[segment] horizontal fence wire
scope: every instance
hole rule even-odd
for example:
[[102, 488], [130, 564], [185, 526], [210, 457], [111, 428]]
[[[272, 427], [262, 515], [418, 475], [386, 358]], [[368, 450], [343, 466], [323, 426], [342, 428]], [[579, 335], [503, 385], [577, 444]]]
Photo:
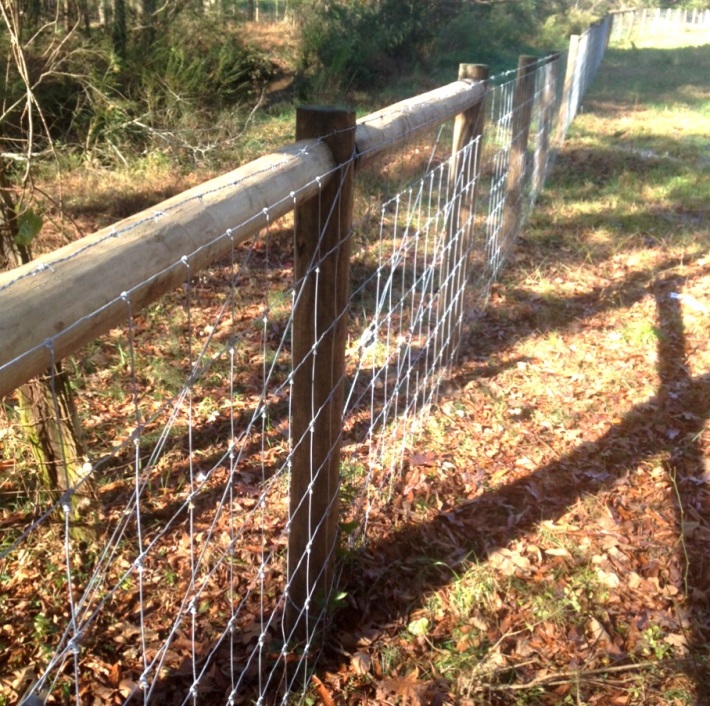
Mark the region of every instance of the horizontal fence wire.
[[[123, 320], [61, 363], [74, 385], [87, 450], [79, 476], [54, 492], [43, 490], [31, 462], [7, 466], [1, 491], [0, 600], [6, 617], [5, 636], [13, 641], [0, 695], [13, 703], [29, 696], [55, 703], [292, 704], [303, 700], [326, 633], [343, 566], [334, 544], [326, 563], [313, 562], [310, 541], [300, 556], [288, 556], [295, 515], [308, 516], [310, 537], [318, 536], [329, 512], [337, 510], [343, 548], [359, 547], [387, 518], [388, 502], [399, 489], [398, 477], [456, 359], [471, 318], [484, 307], [490, 287], [506, 261], [542, 187], [569, 123], [602, 60], [609, 32], [626, 32], [617, 16], [579, 42], [571, 72], [566, 52], [530, 62], [522, 80], [518, 69], [489, 78], [483, 130], [452, 154], [452, 124], [432, 125], [402, 147], [399, 139], [356, 176], [348, 301], [326, 328], [314, 331], [311, 355], [294, 359], [294, 314], [306, 301], [317, 321], [329, 295], [322, 273], [337, 253], [320, 239], [303, 276], [294, 280], [295, 219], [275, 205], [259, 212], [261, 231], [246, 241], [235, 236], [244, 224], [236, 222], [216, 235], [224, 254], [203, 269], [195, 268], [197, 250], [176, 256], [169, 267], [180, 273], [181, 286], [139, 311], [130, 286], [117, 297]], [[302, 497], [288, 497], [294, 462], [315, 452], [314, 432], [340, 394], [341, 425], [324, 462], [310, 464], [311, 481]], [[317, 379], [320, 349], [340, 327], [346, 333], [344, 365], [325, 400], [312, 387], [297, 399], [292, 393], [296, 376]], [[326, 181], [343, 192], [360, 156], [355, 154], [314, 181], [281, 197], [294, 205], [315, 198], [324, 225], [338, 217], [338, 210], [323, 198]], [[339, 459], [339, 488], [323, 514], [317, 514], [313, 491], [332, 458]], [[294, 605], [292, 575], [301, 571], [316, 586], [332, 560], [335, 579], [327, 596], [310, 589], [303, 604]], [[46, 382], [51, 394], [50, 416], [62, 417], [59, 360], [53, 358]], [[5, 292], [27, 278], [60, 272], [68, 261], [60, 255], [4, 284]], [[20, 424], [14, 417], [1, 441], [20, 459]], [[120, 226], [70, 255], [75, 258], [125, 233]], [[302, 433], [294, 434], [292, 419], [302, 409], [312, 421]], [[200, 191], [172, 202], [175, 210], [206, 198]], [[283, 155], [283, 161], [298, 159], [298, 151]], [[42, 344], [53, 352], [51, 336]]]

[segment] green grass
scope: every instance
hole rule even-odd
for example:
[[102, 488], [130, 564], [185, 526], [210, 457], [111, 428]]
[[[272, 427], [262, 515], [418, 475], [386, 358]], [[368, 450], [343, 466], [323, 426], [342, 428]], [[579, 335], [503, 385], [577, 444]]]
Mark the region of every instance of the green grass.
[[560, 156], [553, 189], [547, 188], [533, 217], [529, 237], [542, 243], [562, 238], [573, 226], [585, 235], [577, 241], [586, 261], [597, 262], [632, 248], [643, 250], [652, 244], [666, 248], [682, 248], [686, 256], [698, 256], [704, 249], [695, 236], [707, 221], [710, 201], [709, 159], [710, 149], [710, 93], [704, 83], [710, 69], [710, 47], [702, 46], [670, 49], [615, 49], [608, 52], [603, 69], [571, 129], [566, 148]]

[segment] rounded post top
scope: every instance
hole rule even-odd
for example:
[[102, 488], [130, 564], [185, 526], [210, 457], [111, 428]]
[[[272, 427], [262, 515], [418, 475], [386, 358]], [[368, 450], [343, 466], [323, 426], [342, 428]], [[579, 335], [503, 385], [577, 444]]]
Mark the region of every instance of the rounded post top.
[[326, 106], [304, 105], [297, 108], [296, 119], [296, 140], [323, 138], [334, 154], [337, 164], [351, 158], [354, 148], [356, 117], [355, 111], [340, 107]]
[[518, 65], [519, 67], [523, 66], [527, 66], [538, 61], [538, 57], [531, 55], [519, 55]]
[[346, 115], [355, 114], [353, 110], [345, 106], [338, 106], [310, 104], [304, 104], [297, 107], [297, 112], [327, 114], [333, 115], [340, 114]]
[[458, 71], [458, 80], [467, 80], [484, 81], [488, 79], [490, 74], [490, 70], [489, 66], [485, 64], [465, 63], [460, 63]]

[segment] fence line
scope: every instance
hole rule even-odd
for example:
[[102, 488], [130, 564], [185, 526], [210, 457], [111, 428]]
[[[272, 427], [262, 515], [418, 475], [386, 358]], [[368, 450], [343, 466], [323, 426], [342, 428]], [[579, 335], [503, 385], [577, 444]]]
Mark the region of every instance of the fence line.
[[[0, 392], [7, 393], [30, 376], [44, 370], [55, 386], [54, 364], [67, 353], [79, 351], [73, 365], [91, 445], [83, 476], [58, 498], [41, 494], [3, 512], [1, 599], [17, 601], [7, 623], [18, 645], [37, 640], [35, 665], [15, 665], [13, 696], [81, 703], [95, 697], [120, 703], [287, 703], [305, 693], [338, 588], [337, 534], [345, 548], [358, 546], [386, 517], [388, 496], [397, 491], [398, 470], [460, 347], [467, 318], [484, 304], [490, 286], [510, 252], [618, 22], [608, 17], [571, 42], [567, 56], [522, 57], [518, 69], [489, 78], [484, 67], [462, 66], [459, 81], [356, 121], [345, 111], [301, 111], [297, 143], [1, 277]], [[31, 635], [22, 614], [31, 615]]]
[[637, 8], [635, 9], [614, 12], [610, 15], [613, 24], [610, 37], [614, 42], [645, 36], [656, 36], [673, 31], [699, 29], [710, 27], [710, 9], [688, 8]]

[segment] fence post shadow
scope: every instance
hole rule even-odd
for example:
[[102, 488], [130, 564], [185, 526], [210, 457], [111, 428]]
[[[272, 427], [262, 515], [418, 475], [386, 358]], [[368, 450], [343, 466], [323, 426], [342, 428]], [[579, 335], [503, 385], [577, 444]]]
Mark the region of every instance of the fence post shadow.
[[697, 660], [697, 650], [707, 645], [710, 634], [707, 622], [700, 619], [701, 610], [707, 607], [708, 599], [707, 588], [710, 575], [710, 558], [694, 527], [710, 522], [710, 499], [703, 489], [706, 477], [706, 461], [700, 441], [710, 405], [710, 391], [699, 388], [690, 373], [682, 308], [682, 291], [684, 279], [671, 276], [659, 281], [655, 287], [658, 333], [658, 360], [657, 367], [660, 383], [657, 399], [664, 410], [664, 418], [673, 423], [667, 427], [666, 435], [677, 442], [669, 445], [663, 466], [670, 478], [674, 491], [673, 499], [677, 516], [680, 560], [684, 567], [683, 586], [691, 628], [686, 636], [689, 658], [687, 669], [688, 676], [695, 682], [698, 696], [710, 694], [710, 671]]
[[[658, 329], [658, 389], [652, 397], [630, 409], [623, 419], [595, 442], [587, 442], [522, 478], [442, 511], [431, 521], [405, 528], [351, 553], [347, 571], [354, 602], [336, 618], [335, 634], [349, 634], [354, 620], [365, 629], [396, 624], [421, 606], [430, 593], [447, 585], [467, 557], [475, 556], [477, 562], [485, 562], [488, 555], [534, 529], [544, 520], [557, 520], [581, 497], [610, 489], [624, 474], [626, 469], [660, 453], [666, 457], [663, 465], [676, 492], [670, 499], [676, 512], [680, 542], [678, 560], [687, 566], [682, 592], [687, 603], [687, 623], [680, 615], [677, 622], [687, 641], [687, 658], [676, 661], [694, 683], [699, 696], [708, 693], [710, 674], [696, 652], [706, 646], [710, 632], [706, 618], [708, 601], [707, 578], [710, 571], [708, 544], [694, 528], [710, 523], [710, 505], [704, 485], [705, 461], [699, 440], [705, 422], [710, 418], [710, 372], [692, 378], [688, 370], [681, 305], [681, 280], [670, 275], [648, 284], [655, 297]], [[400, 573], [425, 558], [430, 568], [413, 596], [411, 583], [405, 593], [388, 589], [388, 573], [394, 565]], [[466, 520], [477, 517], [487, 536], [471, 536]], [[532, 482], [542, 490], [542, 501], [532, 497], [527, 487]], [[593, 470], [601, 463], [605, 469], [602, 476]], [[452, 537], [456, 539], [458, 551], [450, 551]], [[437, 542], [437, 537], [446, 537], [446, 542]], [[335, 662], [343, 658], [330, 654]]]

